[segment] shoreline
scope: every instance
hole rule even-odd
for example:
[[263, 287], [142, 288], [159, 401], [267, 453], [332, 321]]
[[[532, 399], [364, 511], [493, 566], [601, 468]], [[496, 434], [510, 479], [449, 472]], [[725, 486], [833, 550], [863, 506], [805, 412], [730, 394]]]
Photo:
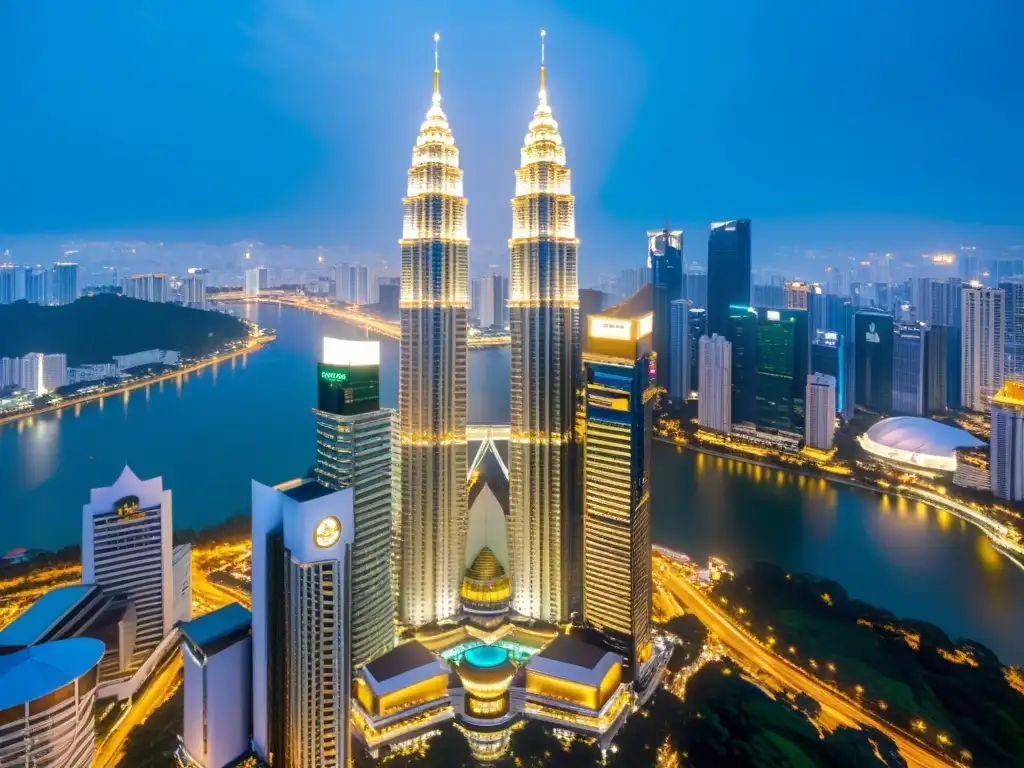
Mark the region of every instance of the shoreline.
[[[1020, 569], [1024, 571], [1024, 551], [1017, 551], [1013, 544], [1002, 540], [984, 524], [972, 516], [957, 508], [956, 503], [931, 494], [927, 496], [922, 492], [896, 487], [883, 488], [861, 481], [797, 466], [782, 466], [748, 457], [721, 452], [689, 442], [682, 443], [660, 435], [653, 435], [652, 440], [681, 449], [729, 460], [831, 482], [881, 495], [891, 495], [924, 504], [951, 514], [973, 526], [986, 537], [997, 551]], [[997, 524], [989, 522], [990, 527]]]
[[227, 360], [259, 350], [276, 339], [275, 333], [251, 338], [245, 346], [227, 352], [217, 353], [213, 356], [195, 363], [143, 379], [130, 381], [118, 386], [107, 389], [101, 392], [91, 392], [84, 396], [67, 398], [59, 403], [0, 416], [0, 427], [50, 413], [59, 412], [69, 407], [79, 407], [84, 404], [104, 400], [108, 397], [128, 392], [192, 373]]

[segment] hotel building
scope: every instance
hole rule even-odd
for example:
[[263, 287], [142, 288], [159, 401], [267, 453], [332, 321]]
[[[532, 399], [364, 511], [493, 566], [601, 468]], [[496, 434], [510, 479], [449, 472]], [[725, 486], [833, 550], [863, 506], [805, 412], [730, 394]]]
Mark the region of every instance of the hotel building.
[[297, 480], [273, 487], [252, 483], [252, 650], [253, 746], [257, 756], [276, 768], [338, 768], [348, 765], [351, 664], [350, 591], [351, 551], [354, 540], [353, 489], [334, 491], [316, 482]]
[[401, 252], [399, 399], [401, 450], [401, 555], [399, 559], [399, 621], [413, 627], [456, 615], [467, 512], [467, 448], [466, 435], [468, 366], [467, 334], [469, 241], [466, 226], [466, 204], [458, 150], [441, 106], [436, 50], [432, 101], [414, 145], [404, 206]]
[[650, 460], [654, 389], [652, 338], [654, 315], [649, 310], [641, 314], [641, 305], [649, 308], [649, 289], [645, 288], [632, 299], [589, 319], [584, 351], [586, 436], [584, 441], [583, 620], [601, 631], [631, 662], [637, 672], [652, 655], [651, 614], [651, 573]]
[[334, 490], [349, 488], [353, 490], [354, 540], [352, 552], [351, 653], [353, 670], [394, 647], [396, 613], [391, 573], [394, 522], [397, 515], [393, 495], [393, 431], [397, 431], [397, 415], [393, 410], [379, 407], [380, 343], [375, 341], [345, 341], [326, 337], [323, 342], [323, 360], [318, 366], [318, 401], [315, 409], [317, 444], [316, 478], [323, 485]]
[[511, 276], [509, 303], [511, 341], [510, 538], [512, 553], [512, 608], [520, 614], [547, 622], [567, 618], [575, 603], [578, 579], [578, 471], [575, 448], [575, 402], [580, 373], [578, 316], [579, 310], [574, 200], [564, 146], [547, 99], [544, 62], [542, 53], [539, 100], [521, 151], [521, 165], [516, 171], [516, 195], [512, 202], [513, 222], [510, 244]]

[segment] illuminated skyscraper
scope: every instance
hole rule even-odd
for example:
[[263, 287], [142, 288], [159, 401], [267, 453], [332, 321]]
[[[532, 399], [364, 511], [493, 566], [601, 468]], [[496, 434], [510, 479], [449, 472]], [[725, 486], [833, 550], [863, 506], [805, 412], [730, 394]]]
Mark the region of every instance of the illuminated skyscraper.
[[662, 230], [648, 231], [648, 254], [652, 275], [654, 320], [653, 345], [656, 358], [656, 377], [659, 386], [669, 389], [672, 370], [675, 364], [672, 359], [673, 349], [670, 343], [670, 304], [682, 297], [683, 249], [683, 232], [679, 230], [670, 231], [667, 226]]
[[732, 221], [713, 223], [710, 230], [708, 245], [708, 276], [707, 299], [708, 321], [707, 334], [727, 334], [730, 324], [730, 306], [748, 306], [751, 300], [751, 223], [748, 218]]
[[651, 657], [651, 559], [650, 460], [653, 404], [652, 328], [656, 316], [645, 306], [631, 306], [629, 300], [603, 314], [589, 317], [584, 356], [586, 433], [584, 443], [583, 620], [602, 631], [616, 648], [631, 660], [636, 671]]
[[467, 516], [467, 444], [466, 439], [468, 356], [467, 341], [469, 241], [466, 228], [466, 205], [458, 150], [441, 105], [435, 38], [435, 64], [432, 103], [421, 126], [413, 151], [404, 210], [401, 256], [399, 413], [400, 417], [402, 494], [401, 511], [402, 549], [399, 577], [399, 617], [403, 623], [418, 625], [455, 615], [463, 572], [462, 558]]
[[529, 617], [551, 621], [567, 618], [576, 578], [579, 522], [575, 498], [574, 403], [579, 377], [578, 287], [574, 205], [564, 147], [547, 101], [542, 34], [542, 54], [539, 101], [521, 151], [521, 166], [516, 172], [516, 196], [513, 201], [510, 298], [511, 366], [510, 517], [511, 522], [513, 609]]
[[962, 331], [961, 406], [967, 410], [984, 411], [991, 404], [991, 400], [1003, 385], [1004, 373], [1005, 318], [1004, 311], [1004, 290], [974, 286], [962, 289], [961, 297]]

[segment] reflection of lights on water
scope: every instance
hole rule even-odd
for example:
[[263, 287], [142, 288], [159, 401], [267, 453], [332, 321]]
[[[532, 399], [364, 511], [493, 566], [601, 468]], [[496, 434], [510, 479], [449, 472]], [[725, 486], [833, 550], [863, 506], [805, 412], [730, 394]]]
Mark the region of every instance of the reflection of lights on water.
[[954, 516], [944, 509], [936, 509], [936, 517], [940, 531], [945, 534], [949, 533]]
[[100, 411], [103, 411], [104, 407], [104, 400], [105, 398], [101, 396], [98, 401]]
[[35, 488], [51, 478], [56, 468], [60, 435], [60, 428], [56, 420], [48, 419], [40, 419], [37, 424], [32, 418], [29, 425], [35, 427], [27, 432], [19, 443], [18, 455], [22, 458], [21, 473], [28, 487]]
[[145, 388], [145, 400], [147, 404], [149, 403], [151, 394], [150, 390], [152, 386], [147, 384]]
[[996, 572], [1002, 570], [1003, 566], [1002, 558], [997, 550], [992, 546], [990, 541], [987, 536], [978, 536], [977, 541], [976, 550], [979, 560], [986, 571]]
[[76, 403], [74, 409], [74, 415], [76, 418], [80, 416], [81, 410], [81, 403]]
[[231, 369], [235, 371], [236, 363], [236, 357], [232, 356], [234, 357], [231, 357]]
[[127, 412], [129, 404], [130, 398], [130, 390], [125, 390], [123, 393], [123, 408], [124, 412]]

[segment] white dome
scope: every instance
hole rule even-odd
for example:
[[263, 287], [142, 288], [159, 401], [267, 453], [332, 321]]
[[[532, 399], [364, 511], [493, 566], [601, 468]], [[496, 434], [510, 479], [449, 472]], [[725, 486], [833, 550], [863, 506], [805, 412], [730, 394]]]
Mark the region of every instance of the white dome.
[[933, 420], [917, 417], [893, 417], [878, 422], [859, 438], [860, 445], [867, 451], [877, 456], [930, 469], [953, 472], [956, 467], [955, 449], [961, 447], [979, 447], [987, 445], [965, 431]]

